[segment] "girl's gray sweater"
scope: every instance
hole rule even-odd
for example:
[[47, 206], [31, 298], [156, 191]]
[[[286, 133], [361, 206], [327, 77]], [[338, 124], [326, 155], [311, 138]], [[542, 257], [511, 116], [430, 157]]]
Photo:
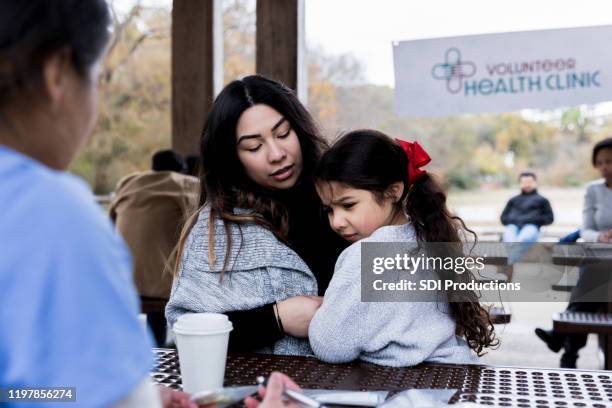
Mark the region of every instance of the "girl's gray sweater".
[[465, 340], [455, 335], [456, 324], [451, 316], [448, 304], [439, 302], [361, 302], [361, 242], [403, 242], [416, 240], [414, 229], [410, 224], [396, 226], [386, 226], [378, 229], [369, 237], [353, 244], [343, 252], [336, 263], [334, 275], [324, 297], [323, 303], [310, 324], [309, 331], [310, 344], [316, 356], [325, 362], [336, 363], [348, 362], [357, 359], [385, 366], [412, 366], [425, 361], [445, 363], [477, 363], [477, 357], [469, 348]]

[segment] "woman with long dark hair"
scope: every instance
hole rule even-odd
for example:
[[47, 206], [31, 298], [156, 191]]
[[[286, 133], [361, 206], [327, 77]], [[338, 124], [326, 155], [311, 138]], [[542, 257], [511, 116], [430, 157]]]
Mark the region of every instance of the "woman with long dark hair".
[[320, 210], [320, 204], [313, 182], [313, 171], [322, 151], [326, 146], [311, 116], [299, 101], [294, 92], [281, 84], [261, 76], [248, 76], [227, 85], [217, 97], [205, 123], [200, 146], [201, 163], [200, 170], [201, 190], [198, 210], [188, 221], [180, 239], [173, 288], [166, 312], [168, 322], [172, 325], [181, 314], [189, 312], [211, 312], [226, 313], [235, 327], [230, 336], [230, 350], [257, 350], [285, 354], [310, 354], [308, 343], [305, 339], [310, 319], [320, 304], [319, 294], [324, 293], [333, 272], [333, 266], [345, 243], [333, 233]]
[[[469, 232], [460, 218], [452, 215], [446, 206], [446, 195], [433, 176], [421, 168], [431, 160], [427, 154], [417, 143], [395, 142], [384, 134], [374, 130], [360, 130], [347, 133], [322, 156], [315, 175], [316, 185], [328, 215], [331, 226], [337, 233], [354, 244], [345, 250], [338, 260], [333, 277], [320, 308], [313, 319], [309, 329], [309, 339], [316, 356], [327, 362], [347, 362], [359, 358], [372, 363], [393, 366], [407, 366], [429, 361], [452, 363], [466, 363], [474, 361], [470, 348], [480, 356], [485, 348], [497, 344], [488, 312], [481, 306], [475, 293], [471, 291], [448, 290], [444, 298], [437, 294], [429, 302], [409, 295], [400, 302], [362, 302], [362, 242], [392, 242], [439, 243], [436, 248], [425, 250], [441, 257], [462, 257], [463, 253], [460, 233]], [[454, 270], [432, 272], [422, 267], [421, 276], [458, 282], [469, 282], [471, 273], [463, 271], [459, 276]]]

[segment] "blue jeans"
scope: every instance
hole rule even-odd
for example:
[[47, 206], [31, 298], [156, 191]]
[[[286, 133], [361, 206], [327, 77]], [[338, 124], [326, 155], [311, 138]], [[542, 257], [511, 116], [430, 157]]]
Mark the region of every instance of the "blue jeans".
[[558, 241], [561, 243], [569, 243], [576, 242], [580, 237], [580, 230], [578, 229], [567, 235], [563, 237]]
[[508, 263], [512, 265], [520, 260], [530, 248], [532, 244], [538, 240], [540, 233], [538, 226], [534, 224], [525, 224], [520, 228], [514, 224], [510, 224], [506, 226], [503, 236], [503, 242], [512, 243], [517, 244], [508, 247]]

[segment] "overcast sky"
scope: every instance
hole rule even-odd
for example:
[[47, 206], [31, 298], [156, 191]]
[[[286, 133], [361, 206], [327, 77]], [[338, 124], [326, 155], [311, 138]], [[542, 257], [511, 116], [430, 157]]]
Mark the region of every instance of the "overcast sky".
[[309, 43], [322, 45], [325, 50], [335, 53], [351, 52], [366, 64], [366, 77], [372, 83], [394, 85], [391, 42], [395, 41], [489, 33], [612, 24], [612, 0], [519, 0], [506, 1], [494, 0], [306, 0], [306, 36]]

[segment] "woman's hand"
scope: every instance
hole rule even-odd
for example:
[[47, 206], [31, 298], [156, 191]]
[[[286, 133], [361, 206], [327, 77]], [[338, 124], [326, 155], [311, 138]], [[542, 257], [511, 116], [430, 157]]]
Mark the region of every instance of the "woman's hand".
[[198, 408], [197, 404], [191, 401], [189, 394], [171, 389], [161, 385], [157, 387], [160, 393], [163, 408]]
[[247, 408], [297, 408], [302, 405], [292, 402], [283, 402], [283, 395], [284, 389], [290, 389], [295, 391], [302, 392], [301, 388], [297, 385], [287, 376], [278, 372], [273, 372], [268, 380], [267, 387], [260, 386], [258, 390], [259, 395], [264, 399], [261, 403], [251, 397], [247, 397], [244, 402]]
[[284, 331], [291, 336], [303, 338], [307, 337], [309, 324], [314, 315], [321, 305], [323, 298], [318, 296], [296, 296], [277, 303], [276, 312], [282, 323]]

